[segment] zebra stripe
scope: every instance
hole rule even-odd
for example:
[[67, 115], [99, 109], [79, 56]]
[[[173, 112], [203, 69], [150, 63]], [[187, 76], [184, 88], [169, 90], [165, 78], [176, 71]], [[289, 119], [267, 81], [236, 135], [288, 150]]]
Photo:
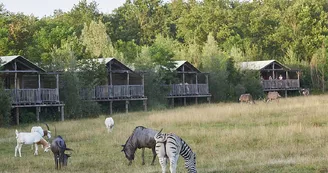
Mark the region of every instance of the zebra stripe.
[[185, 166], [188, 171], [188, 173], [197, 173], [196, 166], [196, 154], [192, 152], [191, 148], [189, 147], [187, 143], [178, 136], [174, 134], [165, 134], [158, 132], [155, 136], [156, 143], [156, 147], [155, 149], [158, 156], [162, 168], [162, 172], [165, 173], [166, 165], [166, 160], [169, 159], [170, 163], [170, 171], [171, 173], [175, 173], [176, 171], [177, 163], [179, 155], [180, 155], [184, 158], [185, 162]]

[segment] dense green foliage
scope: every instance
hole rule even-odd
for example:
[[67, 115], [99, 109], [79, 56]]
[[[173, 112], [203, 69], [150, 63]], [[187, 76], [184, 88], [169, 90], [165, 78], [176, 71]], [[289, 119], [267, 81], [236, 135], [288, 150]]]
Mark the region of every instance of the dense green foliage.
[[[53, 15], [40, 18], [9, 12], [4, 5], [0, 4], [0, 55], [21, 55], [41, 65], [44, 69], [65, 71], [76, 67], [70, 67], [76, 61], [101, 57], [115, 57], [124, 63], [146, 72], [145, 87], [146, 93], [154, 107], [161, 106], [156, 103], [163, 103], [157, 93], [164, 93], [157, 90], [165, 90], [161, 84], [174, 79], [174, 75], [170, 74], [170, 68], [173, 60], [186, 60], [193, 64], [202, 71], [209, 73], [210, 90], [213, 96], [212, 101], [224, 101], [235, 100], [240, 93], [251, 92], [257, 98], [261, 97], [257, 80], [258, 74], [250, 72], [240, 72], [234, 64], [242, 61], [274, 59], [283, 63], [290, 67], [301, 69], [301, 86], [309, 87], [313, 90], [323, 92], [327, 89], [328, 59], [326, 46], [328, 42], [328, 1], [324, 0], [254, 0], [250, 2], [234, 0], [205, 0], [201, 1], [191, 0], [176, 0], [169, 2], [161, 0], [128, 0], [120, 7], [116, 9], [110, 14], [101, 13], [95, 1], [89, 3], [85, 0], [82, 0], [68, 12], [54, 11]], [[87, 75], [79, 76], [68, 73], [64, 75], [63, 79], [73, 83], [62, 82], [66, 85], [65, 91], [75, 98], [62, 98], [68, 101], [66, 112], [73, 114], [81, 114], [77, 110], [78, 92], [79, 88], [74, 88], [93, 78], [92, 85], [105, 83], [101, 71]], [[162, 69], [157, 67], [166, 67]]]

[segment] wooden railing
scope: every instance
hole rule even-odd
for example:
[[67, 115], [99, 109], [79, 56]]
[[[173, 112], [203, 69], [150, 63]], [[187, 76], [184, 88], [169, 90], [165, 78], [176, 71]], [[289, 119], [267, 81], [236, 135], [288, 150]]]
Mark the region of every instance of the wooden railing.
[[283, 80], [273, 79], [271, 80], [262, 80], [261, 82], [263, 89], [294, 89], [298, 89], [300, 86], [299, 80], [297, 79], [289, 79]]
[[123, 98], [133, 98], [144, 97], [144, 86], [142, 85], [104, 85], [102, 86], [97, 86], [93, 89], [90, 90], [84, 89], [81, 90], [80, 95], [82, 99], [96, 99], [96, 100], [100, 99], [104, 99]]
[[59, 97], [58, 90], [56, 89], [46, 89], [43, 88], [39, 89], [5, 89], [5, 91], [9, 92], [12, 100], [13, 105], [14, 104], [38, 104], [48, 102], [59, 102]]
[[209, 95], [210, 93], [209, 94], [208, 84], [172, 84], [170, 85], [166, 85], [169, 87], [169, 91], [168, 96], [178, 96], [195, 95]]

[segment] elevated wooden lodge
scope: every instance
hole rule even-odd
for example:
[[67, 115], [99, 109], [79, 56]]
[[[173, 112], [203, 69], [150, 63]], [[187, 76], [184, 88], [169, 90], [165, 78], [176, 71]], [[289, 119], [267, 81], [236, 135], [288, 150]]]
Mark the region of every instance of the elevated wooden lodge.
[[285, 95], [287, 96], [287, 91], [298, 90], [300, 90], [300, 80], [299, 71], [297, 70], [292, 69], [282, 64], [275, 60], [267, 60], [265, 61], [254, 61], [244, 62], [240, 63], [240, 69], [243, 70], [255, 70], [260, 72], [260, 81], [264, 92], [273, 91], [285, 91]]
[[177, 73], [178, 82], [173, 84], [169, 84], [168, 86], [169, 88], [169, 92], [166, 97], [167, 99], [171, 100], [172, 105], [174, 106], [175, 99], [183, 99], [183, 104], [186, 105], [186, 101], [188, 97], [189, 98], [195, 99], [195, 103], [197, 104], [198, 102], [198, 98], [206, 98], [209, 103], [210, 101], [211, 95], [209, 91], [208, 81], [208, 73], [203, 73], [187, 61], [175, 61], [175, 67], [174, 72]]
[[19, 109], [21, 108], [36, 107], [36, 117], [37, 121], [40, 121], [39, 115], [42, 107], [57, 107], [61, 113], [61, 119], [64, 120], [64, 104], [60, 102], [59, 97], [59, 78], [58, 74], [54, 73], [47, 73], [46, 71], [22, 56], [17, 55], [17, 56], [0, 56], [1, 63], [0, 64], [1, 69], [0, 72], [0, 76], [4, 84], [5, 91], [9, 92], [11, 99], [11, 105], [12, 109], [15, 109], [16, 119], [16, 123], [19, 124]]
[[100, 63], [104, 63], [107, 70], [108, 78], [108, 85], [102, 85], [96, 86], [90, 90], [85, 89], [81, 90], [80, 94], [82, 98], [86, 100], [90, 100], [100, 102], [109, 102], [109, 106], [110, 114], [112, 114], [113, 106], [113, 101], [125, 101], [125, 108], [127, 113], [129, 109], [129, 105], [130, 101], [143, 101], [143, 105], [145, 112], [147, 109], [147, 98], [144, 94], [144, 77], [143, 73], [138, 73], [134, 71], [116, 59], [114, 58], [99, 58], [96, 60]]

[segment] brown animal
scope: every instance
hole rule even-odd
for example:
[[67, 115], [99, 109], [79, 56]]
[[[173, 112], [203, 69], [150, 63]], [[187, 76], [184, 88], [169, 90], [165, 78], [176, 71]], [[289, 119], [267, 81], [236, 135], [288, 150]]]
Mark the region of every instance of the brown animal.
[[243, 94], [239, 97], [239, 101], [240, 103], [244, 102], [254, 104], [256, 103], [254, 101], [251, 94], [247, 93], [248, 94]]
[[267, 99], [267, 103], [268, 101], [277, 100], [279, 103], [279, 100], [278, 100], [281, 96], [278, 92], [274, 91], [275, 92], [268, 92]]

